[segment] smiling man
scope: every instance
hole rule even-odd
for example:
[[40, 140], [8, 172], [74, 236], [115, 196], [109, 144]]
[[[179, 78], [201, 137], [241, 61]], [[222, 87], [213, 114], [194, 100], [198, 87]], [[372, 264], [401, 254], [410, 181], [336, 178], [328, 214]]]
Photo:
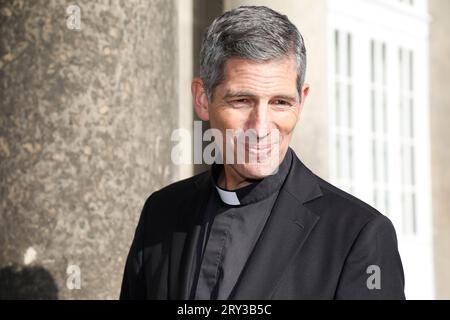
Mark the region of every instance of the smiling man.
[[224, 137], [219, 146], [222, 161], [215, 162], [209, 171], [166, 187], [152, 194], [145, 204], [127, 260], [121, 292], [121, 299], [404, 299], [404, 277], [394, 228], [387, 218], [368, 205], [319, 178], [304, 165], [289, 146], [293, 131], [300, 118], [309, 90], [309, 85], [305, 83], [306, 52], [302, 36], [287, 17], [265, 7], [239, 7], [218, 17], [207, 30], [202, 46], [200, 78], [192, 80], [192, 89], [196, 114]]

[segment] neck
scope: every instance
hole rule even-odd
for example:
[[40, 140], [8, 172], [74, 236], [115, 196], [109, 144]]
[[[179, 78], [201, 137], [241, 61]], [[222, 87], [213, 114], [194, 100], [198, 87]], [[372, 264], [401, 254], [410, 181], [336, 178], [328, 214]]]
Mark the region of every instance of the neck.
[[[236, 190], [256, 182], [261, 179], [254, 179], [246, 177], [240, 174], [233, 166], [228, 164], [224, 164], [223, 169], [218, 178], [217, 183], [220, 188], [232, 191]], [[286, 156], [286, 151], [281, 159], [283, 159], [277, 164], [280, 166]]]
[[223, 165], [224, 170], [220, 174], [218, 181], [218, 186], [224, 189], [229, 190], [235, 190], [246, 186], [252, 184], [257, 180], [250, 179], [243, 176], [238, 173], [232, 166], [228, 165]]

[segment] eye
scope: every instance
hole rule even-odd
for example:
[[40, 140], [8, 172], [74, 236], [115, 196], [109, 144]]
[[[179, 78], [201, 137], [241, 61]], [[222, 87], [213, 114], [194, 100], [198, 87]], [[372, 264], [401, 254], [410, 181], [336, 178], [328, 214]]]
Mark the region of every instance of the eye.
[[240, 99], [231, 100], [229, 103], [234, 107], [243, 107], [249, 105], [251, 103], [250, 99], [246, 98], [238, 98]]
[[287, 101], [279, 99], [275, 100], [272, 103], [277, 106], [283, 107], [288, 106], [292, 106], [290, 105], [292, 104]]

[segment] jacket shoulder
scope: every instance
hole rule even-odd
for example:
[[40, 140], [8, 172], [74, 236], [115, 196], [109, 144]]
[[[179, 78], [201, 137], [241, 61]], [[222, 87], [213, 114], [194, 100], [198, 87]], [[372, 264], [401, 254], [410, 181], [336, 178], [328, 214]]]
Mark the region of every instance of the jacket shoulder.
[[154, 192], [153, 194], [158, 197], [169, 197], [175, 195], [180, 196], [179, 192], [185, 192], [194, 188], [196, 184], [201, 182], [208, 178], [210, 172], [206, 171], [201, 173], [185, 179], [178, 181], [172, 183]]
[[312, 208], [316, 208], [315, 212], [320, 215], [321, 219], [331, 221], [337, 226], [348, 227], [352, 226], [356, 230], [361, 230], [364, 226], [370, 222], [378, 221], [385, 225], [392, 225], [391, 220], [375, 208], [358, 198], [346, 192], [317, 176], [316, 177], [323, 195], [317, 203], [312, 204]]
[[358, 209], [357, 211], [361, 213], [365, 214], [369, 216], [380, 215], [381, 213], [376, 209], [370, 205], [360, 199], [341, 189], [335, 186], [321, 178], [316, 176], [319, 182], [322, 191], [325, 197], [328, 198], [334, 202], [333, 205], [340, 205], [351, 208]]
[[150, 194], [145, 203], [144, 207], [144, 211], [148, 211], [151, 209], [156, 208], [160, 211], [163, 210], [168, 214], [173, 208], [178, 207], [187, 199], [192, 198], [198, 192], [197, 185], [199, 185], [203, 182], [209, 177], [209, 172], [207, 171], [188, 178], [172, 183]]

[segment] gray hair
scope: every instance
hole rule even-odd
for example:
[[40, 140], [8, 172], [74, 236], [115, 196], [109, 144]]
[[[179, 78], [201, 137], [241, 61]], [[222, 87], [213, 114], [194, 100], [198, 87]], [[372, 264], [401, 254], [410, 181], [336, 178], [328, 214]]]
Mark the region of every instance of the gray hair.
[[232, 58], [243, 58], [258, 61], [266, 61], [287, 56], [294, 53], [297, 63], [297, 88], [301, 99], [301, 92], [305, 79], [307, 61], [304, 40], [297, 28], [293, 25], [287, 17], [269, 8], [262, 6], [241, 6], [235, 9], [228, 11], [216, 18], [206, 31], [203, 41], [200, 56], [200, 75], [209, 101], [211, 102], [213, 90], [223, 79], [223, 68], [227, 59]]

